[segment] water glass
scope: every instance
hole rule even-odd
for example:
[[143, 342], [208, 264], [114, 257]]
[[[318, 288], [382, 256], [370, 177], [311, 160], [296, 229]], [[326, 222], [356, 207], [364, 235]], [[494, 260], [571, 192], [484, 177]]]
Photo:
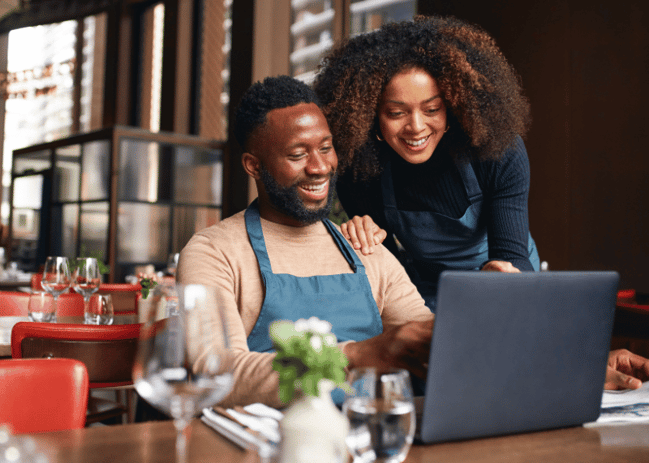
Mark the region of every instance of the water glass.
[[94, 294], [85, 306], [84, 317], [84, 322], [87, 324], [104, 325], [111, 325], [114, 320], [114, 309], [111, 295], [104, 295]]
[[30, 321], [39, 322], [56, 322], [56, 314], [54, 302], [52, 295], [44, 291], [35, 291], [30, 294], [28, 305], [28, 313]]
[[352, 371], [349, 378], [353, 392], [347, 394], [342, 408], [350, 422], [350, 430], [347, 440], [347, 445], [354, 459], [354, 463], [369, 462], [379, 462], [392, 463], [401, 462], [405, 459], [414, 439], [416, 420], [412, 389], [409, 374], [406, 370], [398, 369], [381, 370], [374, 368], [359, 368]]

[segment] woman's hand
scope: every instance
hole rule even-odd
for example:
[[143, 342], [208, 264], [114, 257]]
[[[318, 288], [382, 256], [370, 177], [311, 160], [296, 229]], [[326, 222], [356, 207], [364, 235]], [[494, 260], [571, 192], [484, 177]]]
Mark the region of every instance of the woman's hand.
[[520, 270], [512, 265], [510, 262], [493, 260], [488, 262], [482, 267], [481, 271], [494, 271], [508, 273], [520, 273]]
[[352, 245], [354, 249], [360, 249], [363, 255], [368, 255], [374, 252], [374, 246], [382, 243], [387, 236], [387, 232], [376, 225], [370, 216], [366, 215], [362, 217], [355, 216], [347, 222], [341, 225], [341, 230], [344, 236]]

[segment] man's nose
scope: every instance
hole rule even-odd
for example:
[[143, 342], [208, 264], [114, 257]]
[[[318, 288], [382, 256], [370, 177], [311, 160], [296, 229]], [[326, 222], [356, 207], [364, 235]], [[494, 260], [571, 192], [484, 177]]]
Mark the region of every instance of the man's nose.
[[307, 174], [312, 175], [319, 175], [328, 174], [331, 169], [331, 167], [327, 160], [326, 156], [318, 151], [310, 154], [306, 168]]

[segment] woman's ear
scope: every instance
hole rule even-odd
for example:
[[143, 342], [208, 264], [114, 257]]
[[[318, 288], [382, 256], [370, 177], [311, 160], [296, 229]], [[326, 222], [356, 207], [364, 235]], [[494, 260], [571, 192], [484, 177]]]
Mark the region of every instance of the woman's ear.
[[260, 162], [258, 158], [254, 155], [245, 151], [242, 155], [242, 165], [246, 173], [254, 179], [259, 181], [260, 177]]

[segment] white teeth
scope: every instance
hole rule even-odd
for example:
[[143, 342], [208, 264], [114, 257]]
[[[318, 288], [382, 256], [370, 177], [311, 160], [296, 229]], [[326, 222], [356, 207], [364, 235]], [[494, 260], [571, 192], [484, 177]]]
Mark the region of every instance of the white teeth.
[[410, 140], [405, 140], [404, 138], [404, 142], [410, 146], [416, 147], [420, 146], [428, 140], [429, 136], [426, 137], [416, 141]]
[[326, 187], [327, 183], [324, 183], [320, 185], [303, 185], [301, 186], [304, 190], [315, 193], [320, 193], [324, 191]]

